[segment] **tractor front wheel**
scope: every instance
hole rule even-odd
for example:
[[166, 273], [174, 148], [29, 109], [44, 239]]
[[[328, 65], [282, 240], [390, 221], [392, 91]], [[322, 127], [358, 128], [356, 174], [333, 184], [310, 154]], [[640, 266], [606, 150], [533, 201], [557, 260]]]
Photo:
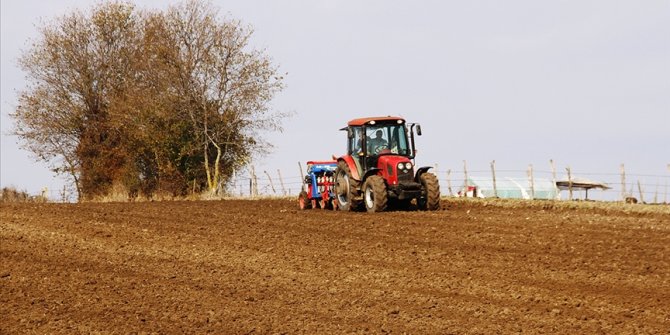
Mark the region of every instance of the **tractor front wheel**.
[[420, 180], [422, 187], [422, 193], [421, 198], [417, 199], [418, 207], [422, 210], [438, 210], [440, 207], [440, 195], [439, 182], [436, 176], [432, 173], [424, 173], [420, 176]]
[[359, 207], [359, 201], [354, 200], [359, 183], [351, 176], [351, 172], [345, 161], [339, 161], [337, 167], [335, 174], [335, 189], [337, 206], [340, 210], [347, 211], [353, 211]]
[[385, 210], [387, 206], [388, 199], [387, 194], [387, 188], [383, 178], [377, 175], [374, 175], [367, 178], [365, 182], [363, 188], [364, 196], [364, 201], [367, 211], [372, 213], [375, 212], [380, 212]]

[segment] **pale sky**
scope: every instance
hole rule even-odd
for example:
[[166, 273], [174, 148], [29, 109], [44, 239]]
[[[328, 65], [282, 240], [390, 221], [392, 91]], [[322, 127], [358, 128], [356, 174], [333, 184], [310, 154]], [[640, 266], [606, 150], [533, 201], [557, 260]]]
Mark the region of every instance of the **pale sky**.
[[[338, 131], [351, 118], [376, 115], [399, 115], [422, 125], [424, 135], [418, 138], [418, 165], [438, 165], [438, 175], [443, 181], [447, 168], [462, 175], [464, 159], [473, 174], [487, 175], [491, 159], [501, 171], [525, 171], [530, 163], [538, 170], [550, 170], [549, 159], [553, 159], [561, 176], [568, 165], [579, 174], [612, 183], [618, 181], [619, 164], [624, 163], [630, 179], [640, 178], [649, 185], [668, 182], [670, 158], [670, 1], [529, 1], [239, 1], [212, 1], [223, 13], [254, 27], [252, 47], [265, 50], [284, 73], [287, 87], [273, 102], [274, 109], [295, 114], [284, 122], [284, 132], [266, 135], [276, 145], [271, 155], [255, 160], [256, 172], [266, 170], [274, 175], [279, 168], [286, 179], [299, 177], [297, 161], [322, 160], [346, 152], [345, 133]], [[99, 1], [78, 0], [44, 1], [3, 1], [1, 5], [1, 186], [13, 186], [36, 194], [43, 186], [53, 190], [62, 188], [63, 179], [54, 177], [44, 163], [36, 163], [26, 151], [20, 150], [15, 137], [6, 135], [13, 122], [7, 116], [16, 106], [16, 92], [25, 86], [24, 75], [16, 65], [18, 56], [37, 35], [36, 24], [75, 9], [87, 9]], [[135, 1], [138, 7], [164, 8], [164, 1]]]

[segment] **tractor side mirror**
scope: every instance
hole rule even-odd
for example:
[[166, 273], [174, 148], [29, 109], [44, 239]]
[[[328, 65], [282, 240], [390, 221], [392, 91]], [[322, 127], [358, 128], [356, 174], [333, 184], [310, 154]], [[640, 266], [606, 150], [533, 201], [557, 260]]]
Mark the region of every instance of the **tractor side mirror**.
[[422, 132], [421, 127], [418, 123], [416, 126], [417, 135], [420, 136], [422, 135]]

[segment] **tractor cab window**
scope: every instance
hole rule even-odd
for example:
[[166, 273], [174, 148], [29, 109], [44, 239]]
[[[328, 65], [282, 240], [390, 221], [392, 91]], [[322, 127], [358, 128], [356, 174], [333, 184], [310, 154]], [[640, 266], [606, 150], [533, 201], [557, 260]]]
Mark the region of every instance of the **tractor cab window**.
[[360, 127], [352, 127], [351, 131], [352, 131], [351, 135], [349, 139], [349, 154], [354, 155], [360, 155], [363, 151], [363, 129]]
[[404, 125], [394, 124], [379, 124], [381, 125], [369, 126], [366, 129], [366, 135], [367, 151], [369, 155], [392, 154], [407, 156], [411, 155], [410, 154], [406, 133]]
[[394, 154], [405, 156], [411, 156], [411, 152], [409, 148], [406, 129], [403, 125], [395, 125], [389, 127], [391, 135], [391, 142], [390, 151]]

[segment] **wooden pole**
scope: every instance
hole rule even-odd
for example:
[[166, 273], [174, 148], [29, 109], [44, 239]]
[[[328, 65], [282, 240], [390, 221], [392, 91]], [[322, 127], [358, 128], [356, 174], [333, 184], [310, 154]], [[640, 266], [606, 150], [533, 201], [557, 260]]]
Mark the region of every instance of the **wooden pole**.
[[557, 186], [556, 183], [557, 178], [556, 177], [556, 171], [555, 164], [553, 160], [554, 159], [550, 159], [550, 164], [552, 172], [552, 182], [554, 189], [556, 196], [555, 194], [555, 199], [558, 199], [559, 195], [559, 191]]
[[253, 165], [251, 167], [253, 191], [252, 189], [252, 197], [254, 197], [258, 196], [258, 188], [257, 177], [255, 173], [255, 169]]
[[277, 169], [278, 176], [280, 181], [280, 184], [282, 188], [283, 195], [287, 195], [287, 191], [286, 191], [285, 187], [281, 173], [280, 169]]
[[464, 186], [465, 190], [464, 191], [464, 196], [467, 197], [468, 187], [469, 189], [468, 182], [468, 178], [466, 161], [464, 160], [463, 159], [464, 175]]
[[643, 192], [640, 181], [638, 180], [637, 179], [637, 184], [640, 197], [640, 203], [644, 204], [645, 203], [644, 198]]
[[[232, 180], [231, 191], [230, 195], [233, 196], [234, 196], [237, 183], [237, 169], [233, 167], [232, 176]], [[241, 196], [241, 192], [240, 190], [240, 194]]]
[[492, 177], [493, 186], [494, 196], [496, 198], [498, 198], [497, 187], [496, 177], [495, 168], [495, 160], [494, 160], [489, 164], [491, 165]]
[[276, 191], [274, 187], [272, 179], [268, 172], [264, 170], [263, 172], [265, 173], [268, 178], [271, 188], [273, 192], [273, 194], [276, 194]]
[[453, 196], [453, 193], [451, 183], [450, 177], [451, 173], [451, 169], [448, 169], [446, 173], [447, 178], [447, 182], [448, 190], [450, 196]]
[[528, 181], [530, 184], [530, 200], [535, 200], [535, 178], [533, 178], [533, 164], [529, 164], [528, 167]]
[[621, 184], [622, 187], [621, 194], [622, 201], [625, 201], [627, 196], [626, 191], [625, 171], [624, 165], [623, 162], [620, 166]]
[[568, 178], [569, 199], [569, 200], [573, 200], [573, 195], [572, 180], [571, 169], [569, 166], [565, 169], [567, 170]]

